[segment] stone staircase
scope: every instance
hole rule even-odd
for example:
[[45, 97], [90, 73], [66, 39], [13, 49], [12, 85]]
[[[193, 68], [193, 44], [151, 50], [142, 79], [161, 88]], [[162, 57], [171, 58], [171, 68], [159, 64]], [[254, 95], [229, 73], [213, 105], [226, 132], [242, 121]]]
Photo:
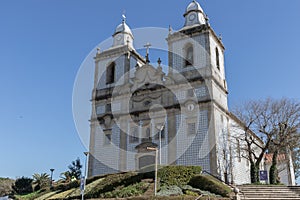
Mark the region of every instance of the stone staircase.
[[289, 189], [296, 193], [300, 195], [300, 186], [288, 186]]
[[254, 186], [250, 185], [252, 186], [240, 186], [238, 187], [240, 191], [240, 196], [241, 200], [300, 200], [300, 187], [292, 186], [294, 187], [280, 186], [268, 186], [260, 185]]

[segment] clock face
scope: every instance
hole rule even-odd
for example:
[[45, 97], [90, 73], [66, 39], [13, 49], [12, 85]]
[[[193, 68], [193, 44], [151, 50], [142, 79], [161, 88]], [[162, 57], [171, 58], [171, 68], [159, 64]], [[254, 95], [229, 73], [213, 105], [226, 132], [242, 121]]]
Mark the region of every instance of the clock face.
[[115, 38], [119, 41], [120, 41], [122, 37], [123, 36], [119, 35]]
[[193, 13], [193, 15], [192, 13], [189, 17], [189, 21], [191, 21], [195, 20], [196, 16], [197, 15]]

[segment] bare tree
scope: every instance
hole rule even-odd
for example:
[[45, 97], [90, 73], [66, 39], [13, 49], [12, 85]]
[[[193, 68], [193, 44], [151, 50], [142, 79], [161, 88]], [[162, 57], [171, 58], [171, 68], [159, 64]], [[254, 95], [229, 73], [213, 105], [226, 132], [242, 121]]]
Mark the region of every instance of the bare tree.
[[[287, 145], [292, 141], [294, 141], [298, 136], [295, 131], [295, 128], [299, 128], [299, 122], [300, 106], [298, 102], [284, 98], [279, 100], [269, 99], [254, 101], [250, 101], [236, 108], [233, 112], [236, 117], [241, 121], [243, 129], [243, 134], [237, 136], [246, 143], [243, 149], [246, 153], [245, 157], [250, 161], [251, 181], [252, 183], [259, 182], [259, 166], [263, 159], [266, 152], [274, 145], [278, 147], [277, 150], [284, 147], [291, 148]], [[276, 160], [279, 151], [273, 153], [275, 157], [273, 165], [277, 165]], [[255, 151], [254, 146], [256, 146], [260, 151]], [[263, 141], [263, 146], [259, 141], [259, 140]]]
[[[291, 150], [298, 146], [299, 147], [300, 136], [297, 130], [300, 124], [300, 104], [293, 100], [286, 99], [282, 99], [274, 102], [273, 101], [273, 105], [277, 111], [276, 116], [277, 119], [274, 123], [275, 134], [271, 141], [271, 146], [273, 146], [272, 150], [273, 156], [272, 161], [272, 165], [270, 169], [270, 183], [273, 184], [279, 183], [278, 178], [277, 161], [277, 157], [279, 153], [285, 153], [287, 160], [290, 156]], [[290, 170], [291, 166], [288, 166], [288, 171]]]

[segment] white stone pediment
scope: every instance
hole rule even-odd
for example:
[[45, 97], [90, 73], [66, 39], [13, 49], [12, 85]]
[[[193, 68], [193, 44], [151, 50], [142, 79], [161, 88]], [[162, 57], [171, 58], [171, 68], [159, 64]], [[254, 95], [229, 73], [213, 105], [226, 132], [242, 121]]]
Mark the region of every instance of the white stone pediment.
[[148, 84], [155, 84], [162, 85], [164, 84], [163, 80], [164, 74], [161, 67], [155, 68], [149, 64], [146, 64], [142, 66], [137, 68], [137, 69], [135, 72], [135, 76], [132, 80], [133, 84], [133, 86], [130, 91], [134, 91], [141, 87]]

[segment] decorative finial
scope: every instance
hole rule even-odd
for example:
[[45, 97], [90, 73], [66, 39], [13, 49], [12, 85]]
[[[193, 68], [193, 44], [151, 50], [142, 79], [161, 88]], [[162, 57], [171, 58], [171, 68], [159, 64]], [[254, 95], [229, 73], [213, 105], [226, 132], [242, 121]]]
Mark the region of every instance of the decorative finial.
[[219, 34], [219, 40], [222, 40], [222, 34]]
[[126, 11], [124, 9], [122, 16], [123, 19], [122, 20], [123, 23], [127, 22], [126, 21]]
[[149, 56], [149, 50], [151, 45], [149, 42], [143, 46], [146, 48], [146, 62], [149, 63], [150, 63]]
[[207, 25], [209, 25], [209, 19], [208, 15], [205, 14], [205, 20]]
[[101, 52], [100, 48], [98, 46], [97, 50], [97, 54], [100, 54]]
[[208, 21], [209, 21], [209, 18], [207, 14], [205, 14], [205, 20]]
[[172, 34], [172, 30], [173, 32], [171, 25], [169, 25], [169, 34]]
[[160, 66], [162, 61], [161, 61], [160, 57], [159, 57], [157, 62], [160, 68]]

